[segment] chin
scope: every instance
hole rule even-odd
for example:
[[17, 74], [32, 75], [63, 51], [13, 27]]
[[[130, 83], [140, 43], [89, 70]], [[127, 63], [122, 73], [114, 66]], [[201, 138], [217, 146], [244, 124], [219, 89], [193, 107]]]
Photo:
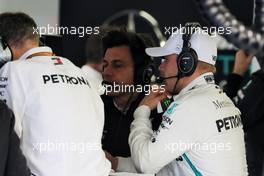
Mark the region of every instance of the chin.
[[168, 82], [169, 81], [165, 80], [164, 85], [165, 85], [165, 89], [168, 90], [169, 90], [169, 86], [170, 87]]
[[173, 93], [174, 85], [173, 83], [173, 85], [168, 83], [169, 82], [165, 82], [164, 84], [165, 86], [165, 90], [171, 94]]
[[120, 95], [120, 92], [106, 92], [105, 94], [107, 95], [105, 96], [116, 97]]

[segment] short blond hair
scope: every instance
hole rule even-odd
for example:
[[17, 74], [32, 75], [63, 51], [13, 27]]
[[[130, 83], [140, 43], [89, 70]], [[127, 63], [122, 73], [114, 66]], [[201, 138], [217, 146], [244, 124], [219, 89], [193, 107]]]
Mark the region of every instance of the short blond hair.
[[215, 73], [216, 71], [216, 67], [215, 66], [202, 61], [198, 61], [197, 68], [198, 69], [200, 70], [198, 71], [205, 72], [211, 72]]

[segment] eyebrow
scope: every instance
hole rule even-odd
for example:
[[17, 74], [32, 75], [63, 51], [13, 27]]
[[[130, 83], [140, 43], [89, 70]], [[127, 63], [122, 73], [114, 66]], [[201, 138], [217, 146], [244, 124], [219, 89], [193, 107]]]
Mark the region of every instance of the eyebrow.
[[124, 62], [121, 60], [113, 60], [110, 62]]
[[119, 64], [119, 63], [123, 64], [125, 62], [119, 59], [115, 59], [111, 61], [108, 61], [104, 59], [103, 62], [103, 63], [108, 64], [112, 64], [110, 63], [115, 64]]
[[103, 59], [103, 61], [108, 62], [112, 62], [116, 61], [114, 62], [118, 61], [122, 62], [122, 60], [117, 58], [114, 58], [116, 59], [112, 59], [111, 61], [106, 60], [108, 59]]

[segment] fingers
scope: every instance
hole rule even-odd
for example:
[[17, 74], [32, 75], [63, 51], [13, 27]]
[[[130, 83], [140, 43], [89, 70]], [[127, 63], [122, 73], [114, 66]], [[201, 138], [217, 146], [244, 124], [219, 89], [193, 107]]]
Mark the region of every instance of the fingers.
[[244, 51], [240, 49], [236, 54], [235, 62], [234, 64], [233, 73], [243, 76], [244, 76], [244, 75], [248, 69], [253, 58], [253, 55], [247, 55]]
[[147, 97], [146, 95], [142, 101], [141, 100], [140, 107], [141, 105], [145, 105], [147, 106], [152, 110], [157, 107], [158, 103], [163, 99], [167, 97], [167, 93], [164, 91], [160, 91], [162, 90], [158, 91], [153, 92], [153, 90]]

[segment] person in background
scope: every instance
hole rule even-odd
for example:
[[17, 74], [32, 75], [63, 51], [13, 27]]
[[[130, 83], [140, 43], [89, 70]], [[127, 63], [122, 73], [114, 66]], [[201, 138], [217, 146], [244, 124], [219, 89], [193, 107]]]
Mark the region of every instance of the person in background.
[[246, 148], [248, 169], [250, 176], [261, 176], [264, 174], [263, 170], [264, 158], [264, 143], [262, 135], [264, 131], [264, 73], [263, 69], [259, 65], [259, 69], [253, 73], [250, 77], [248, 82], [244, 86], [242, 83], [244, 79], [245, 74], [253, 60], [253, 55], [246, 54], [243, 50], [239, 50], [236, 54], [233, 72], [229, 75], [227, 79], [227, 83], [224, 88], [224, 90], [229, 97], [232, 98], [236, 106], [240, 109], [245, 135]]
[[103, 78], [102, 80], [103, 61], [103, 56], [102, 41], [100, 33], [99, 35], [97, 35], [93, 34], [87, 38], [85, 48], [86, 61], [85, 65], [83, 65], [81, 69], [82, 69], [88, 78], [94, 81], [96, 88], [100, 88], [100, 87], [102, 84]]
[[98, 90], [100, 95], [104, 94], [104, 90], [105, 90], [102, 84], [103, 80], [102, 76], [103, 66], [103, 49], [102, 38], [106, 33], [111, 31], [114, 30], [120, 30], [122, 29], [116, 26], [101, 26], [99, 30], [99, 34], [93, 34], [88, 37], [86, 41], [85, 48], [85, 63], [81, 68], [87, 77], [91, 82], [95, 88], [96, 89]]
[[[130, 149], [128, 143], [128, 138], [130, 131], [130, 126], [133, 119], [133, 114], [140, 101], [145, 97], [145, 93], [142, 89], [138, 92], [132, 89], [131, 90], [123, 89], [116, 90], [118, 91], [109, 91], [102, 97], [105, 107], [105, 121], [103, 139], [102, 138], [103, 148], [106, 153], [107, 157], [112, 163], [112, 169], [117, 171], [136, 172], [136, 171], [130, 157]], [[152, 62], [150, 57], [145, 54], [145, 49], [147, 45], [143, 42], [145, 41], [135, 33], [123, 31], [111, 31], [104, 36], [103, 41], [104, 54], [103, 79], [107, 86], [113, 88], [115, 84], [117, 88], [128, 86], [140, 87], [144, 87], [143, 74], [145, 68]], [[153, 128], [154, 130], [158, 128], [161, 118], [154, 109], [151, 117]]]

